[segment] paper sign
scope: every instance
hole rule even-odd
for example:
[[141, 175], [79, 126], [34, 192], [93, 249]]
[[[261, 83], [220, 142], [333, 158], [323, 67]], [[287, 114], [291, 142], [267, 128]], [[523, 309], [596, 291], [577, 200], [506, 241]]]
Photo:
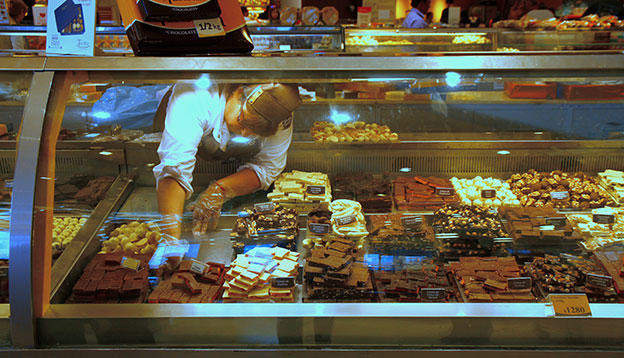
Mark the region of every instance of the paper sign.
[[492, 189], [483, 189], [481, 192], [481, 197], [484, 198], [495, 198], [496, 196], [496, 190]]
[[326, 224], [314, 223], [310, 223], [308, 224], [309, 228], [309, 231], [312, 233], [321, 235], [326, 234], [328, 234], [330, 230], [330, 225]]
[[10, 25], [9, 16], [6, 3], [9, 1], [0, 1], [0, 24], [5, 25]]
[[434, 301], [441, 300], [446, 298], [446, 292], [444, 288], [422, 288], [421, 290], [420, 288], [420, 293], [421, 299]]
[[265, 213], [274, 211], [275, 207], [274, 203], [270, 202], [264, 202], [266, 203], [262, 203], [254, 204], [254, 208], [257, 213]]
[[350, 224], [356, 221], [356, 219], [355, 215], [349, 215], [347, 216], [342, 217], [338, 218], [335, 218], [336, 223], [338, 226], [342, 226]]
[[96, 0], [48, 0], [48, 12], [46, 42], [46, 52], [49, 54], [63, 54], [93, 56], [94, 52]]
[[449, 6], [448, 17], [448, 24], [451, 25], [458, 25], [460, 21], [460, 7], [452, 6], [450, 8]]
[[212, 19], [208, 19], [194, 20], [193, 22], [196, 30], [200, 38], [208, 37], [221, 36], [225, 35], [225, 31], [222, 23], [220, 18], [216, 18]]
[[127, 257], [123, 256], [121, 261], [121, 265], [122, 267], [137, 271], [139, 270], [141, 261], [137, 259]]
[[514, 278], [508, 278], [507, 283], [508, 281], [508, 288], [511, 290], [524, 290], [529, 289], [532, 287], [531, 282], [531, 278], [529, 277], [518, 277]]
[[37, 4], [32, 7], [32, 13], [33, 17], [34, 25], [39, 26], [46, 26], [47, 24], [47, 11], [48, 7], [44, 5], [38, 4]]
[[306, 187], [306, 191], [308, 194], [315, 195], [321, 195], [325, 194], [325, 190], [326, 190], [325, 186], [319, 185], [309, 185], [307, 186]]
[[451, 196], [455, 194], [455, 192], [454, 188], [448, 188], [440, 187], [436, 187], [435, 190], [435, 194], [441, 196]]
[[547, 299], [547, 300], [553, 304], [555, 316], [590, 316], [591, 312], [586, 294], [550, 294]]

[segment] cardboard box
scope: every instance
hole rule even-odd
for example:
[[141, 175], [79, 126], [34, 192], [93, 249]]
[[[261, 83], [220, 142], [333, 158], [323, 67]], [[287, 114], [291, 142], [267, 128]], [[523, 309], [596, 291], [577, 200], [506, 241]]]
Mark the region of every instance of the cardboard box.
[[394, 23], [396, 19], [396, 0], [363, 0], [362, 6], [372, 8], [372, 22], [390, 23]]
[[39, 26], [46, 26], [47, 24], [47, 12], [48, 8], [47, 5], [43, 5], [37, 4], [32, 7], [32, 10], [34, 25]]
[[504, 91], [507, 96], [511, 98], [526, 99], [552, 99], [556, 98], [557, 88], [555, 83], [533, 82], [518, 82], [506, 81], [504, 84]]
[[624, 83], [620, 82], [606, 82], [604, 83], [572, 84], [561, 84], [562, 96], [568, 100], [619, 100], [624, 99]]
[[219, 6], [218, 0], [137, 0], [136, 3], [144, 19], [150, 21], [187, 21], [197, 19], [205, 19], [216, 18], [221, 15], [221, 10]]

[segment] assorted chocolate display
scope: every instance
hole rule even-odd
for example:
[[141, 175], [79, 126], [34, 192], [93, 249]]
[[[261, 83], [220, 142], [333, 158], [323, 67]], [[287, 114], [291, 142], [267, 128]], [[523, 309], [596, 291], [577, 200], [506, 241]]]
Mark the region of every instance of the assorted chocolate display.
[[436, 231], [436, 238], [440, 241], [438, 250], [441, 258], [447, 259], [458, 258], [462, 256], [477, 256], [506, 255], [506, 251], [493, 239], [507, 237], [496, 210], [488, 207], [462, 206], [446, 206], [436, 211], [433, 220], [433, 224]]
[[537, 208], [533, 207], [519, 208], [502, 207], [499, 210], [500, 217], [505, 220], [504, 226], [509, 234], [513, 239], [515, 243], [522, 244], [553, 244], [566, 245], [568, 244], [577, 245], [581, 238], [579, 234], [575, 232], [564, 214], [559, 214], [551, 207], [545, 207]]
[[372, 302], [374, 298], [372, 279], [368, 267], [363, 261], [363, 254], [357, 249], [353, 240], [339, 238], [335, 238], [328, 241], [324, 247], [311, 249], [310, 255], [306, 260], [304, 269], [305, 289], [304, 302]]
[[399, 255], [425, 255], [433, 250], [434, 246], [435, 235], [432, 227], [426, 223], [426, 218], [422, 215], [411, 215], [407, 214], [394, 213], [367, 216], [369, 234], [367, 240], [369, 253], [381, 253]]
[[513, 257], [461, 257], [458, 262], [450, 263], [450, 270], [462, 291], [465, 302], [535, 302], [536, 300], [531, 291], [530, 283], [525, 286], [520, 285], [516, 286], [510, 280], [518, 279], [522, 277], [520, 268]]
[[148, 272], [148, 262], [151, 255], [122, 254], [117, 253], [113, 254], [98, 254], [86, 267], [82, 275], [73, 288], [72, 293], [67, 302], [72, 303], [144, 303], [149, 291]]
[[333, 199], [346, 199], [358, 201], [362, 206], [363, 212], [388, 212], [392, 211], [392, 206], [391, 183], [389, 179], [386, 175], [374, 176], [372, 174], [359, 172], [361, 173], [338, 173], [332, 177], [332, 195]]
[[537, 207], [552, 206], [556, 208], [566, 208], [586, 210], [592, 208], [597, 208], [607, 206], [612, 206], [615, 204], [604, 189], [599, 186], [596, 179], [582, 172], [568, 173], [557, 170], [550, 172], [538, 172], [530, 169], [527, 173], [513, 174], [508, 181], [512, 191], [519, 199], [522, 206], [529, 207]]
[[380, 302], [456, 302], [460, 296], [456, 287], [450, 283], [446, 270], [432, 261], [423, 262], [416, 266], [397, 271], [376, 271], [373, 273], [374, 277], [375, 291], [377, 292], [377, 300]]
[[397, 210], [433, 210], [441, 208], [446, 204], [458, 204], [460, 201], [450, 180], [433, 177], [426, 177], [416, 176], [414, 177], [398, 177], [393, 182], [394, 191], [393, 195], [395, 206]]
[[594, 302], [611, 303], [618, 302], [618, 296], [613, 286], [612, 277], [608, 276], [607, 272], [594, 261], [587, 259], [566, 255], [559, 256], [545, 255], [545, 257], [537, 257], [529, 264], [525, 268], [524, 275], [529, 276], [534, 280], [536, 288], [543, 298], [546, 298], [548, 294], [567, 293], [582, 293], [586, 294], [590, 302]]
[[156, 287], [148, 297], [148, 303], [210, 303], [220, 298], [223, 290], [223, 286], [225, 270], [225, 266], [221, 264], [208, 262], [204, 263], [192, 260], [184, 260], [171, 276], [160, 281]]
[[255, 209], [250, 209], [240, 212], [236, 221], [235, 226], [231, 234], [231, 239], [235, 248], [240, 254], [243, 248], [248, 245], [272, 245], [290, 249], [296, 249], [296, 238], [299, 232], [298, 215], [297, 210], [285, 208], [280, 205], [274, 205], [271, 203], [267, 203], [266, 207], [260, 204], [256, 205]]

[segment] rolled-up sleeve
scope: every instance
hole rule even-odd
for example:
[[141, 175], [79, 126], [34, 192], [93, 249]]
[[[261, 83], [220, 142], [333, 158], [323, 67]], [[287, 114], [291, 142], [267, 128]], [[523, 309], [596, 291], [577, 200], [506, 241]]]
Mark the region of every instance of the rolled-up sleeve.
[[178, 84], [174, 88], [167, 110], [165, 122], [165, 128], [158, 151], [160, 162], [153, 170], [157, 185], [161, 179], [168, 177], [175, 179], [185, 190], [188, 199], [193, 192], [192, 184], [194, 165], [195, 167], [197, 149], [206, 128], [205, 116], [209, 114], [202, 110], [202, 106], [208, 98], [203, 98], [206, 94], [196, 92], [192, 85]]
[[276, 134], [266, 139], [260, 152], [247, 163], [243, 165], [238, 169], [239, 171], [246, 168], [250, 168], [254, 170], [259, 179], [262, 189], [266, 190], [275, 180], [284, 169], [287, 161], [287, 152], [291, 142], [293, 129], [291, 125], [289, 128], [278, 131]]

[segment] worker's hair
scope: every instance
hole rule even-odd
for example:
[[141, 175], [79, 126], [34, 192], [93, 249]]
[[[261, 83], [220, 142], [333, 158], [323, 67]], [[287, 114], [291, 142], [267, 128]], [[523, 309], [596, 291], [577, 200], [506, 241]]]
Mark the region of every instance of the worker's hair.
[[411, 6], [415, 8], [416, 7], [422, 2], [426, 2], [428, 0], [411, 0]]

